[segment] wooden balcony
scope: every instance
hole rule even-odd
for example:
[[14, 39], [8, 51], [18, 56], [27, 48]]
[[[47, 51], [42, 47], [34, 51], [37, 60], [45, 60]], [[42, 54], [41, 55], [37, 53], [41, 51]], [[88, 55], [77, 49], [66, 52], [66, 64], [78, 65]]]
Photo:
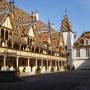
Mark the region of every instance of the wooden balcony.
[[42, 58], [40, 59], [44, 58], [43, 59], [55, 60], [66, 61], [66, 58], [58, 56], [52, 56], [44, 54], [36, 53], [35, 53], [24, 51], [17, 50], [4, 48], [2, 47], [0, 47], [0, 54], [4, 55], [5, 54], [9, 56], [13, 56], [17, 57], [16, 56], [22, 57], [26, 57], [30, 58], [28, 57], [37, 58]]

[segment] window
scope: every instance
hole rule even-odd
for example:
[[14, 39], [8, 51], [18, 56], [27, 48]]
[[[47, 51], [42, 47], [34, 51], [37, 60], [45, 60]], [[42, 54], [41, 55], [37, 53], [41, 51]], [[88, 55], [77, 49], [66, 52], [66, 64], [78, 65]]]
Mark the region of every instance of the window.
[[8, 31], [6, 31], [5, 35], [5, 39], [9, 40], [8, 39]]
[[80, 57], [80, 49], [76, 49], [76, 57]]
[[86, 45], [88, 45], [88, 40], [86, 40]]
[[76, 34], [74, 34], [74, 39], [76, 39]]
[[2, 28], [1, 33], [1, 38], [4, 38], [4, 30]]
[[86, 55], [88, 58], [89, 54], [89, 48], [86, 48]]

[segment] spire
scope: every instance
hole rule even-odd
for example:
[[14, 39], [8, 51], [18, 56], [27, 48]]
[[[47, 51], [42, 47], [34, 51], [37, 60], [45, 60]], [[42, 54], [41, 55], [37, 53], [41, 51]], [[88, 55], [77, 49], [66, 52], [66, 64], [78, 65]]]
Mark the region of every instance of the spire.
[[51, 24], [49, 20], [48, 21], [48, 42], [51, 43]]
[[15, 4], [14, 0], [9, 0], [10, 8], [12, 11], [14, 8], [14, 2]]
[[48, 21], [48, 34], [52, 33], [51, 32], [51, 24], [49, 19]]
[[65, 15], [67, 15], [67, 9], [65, 9]]
[[64, 32], [72, 31], [71, 28], [68, 18], [67, 13], [66, 15], [67, 11], [65, 9], [65, 14], [63, 19], [61, 23], [61, 31]]

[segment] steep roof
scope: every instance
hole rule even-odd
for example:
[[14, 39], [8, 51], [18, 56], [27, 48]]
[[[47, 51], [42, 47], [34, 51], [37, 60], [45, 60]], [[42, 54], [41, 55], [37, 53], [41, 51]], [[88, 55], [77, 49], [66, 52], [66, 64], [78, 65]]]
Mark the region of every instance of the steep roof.
[[[32, 22], [33, 19], [31, 18], [35, 18], [33, 16], [27, 13], [19, 8], [15, 6], [14, 5], [14, 10], [12, 11], [14, 15], [14, 19], [17, 25], [19, 24], [20, 25], [19, 28], [21, 27], [24, 28], [24, 34], [28, 32], [26, 31], [30, 29], [26, 28], [30, 26], [31, 25], [26, 23], [32, 23], [33, 21]], [[5, 12], [5, 10], [9, 10], [10, 9], [10, 5], [7, 1], [3, 0], [1, 1], [0, 2], [0, 12], [4, 11]], [[38, 20], [38, 22], [37, 20], [35, 24], [36, 26], [36, 30], [41, 30], [41, 28], [47, 28], [47, 24], [46, 24], [40, 20]], [[7, 13], [4, 13], [5, 15], [1, 14], [0, 17], [1, 22], [2, 20], [3, 19], [6, 14]], [[25, 25], [22, 24], [27, 24]], [[2, 17], [3, 17], [3, 18], [2, 19]], [[17, 27], [17, 29], [18, 29], [18, 28]]]
[[[43, 44], [47, 44], [51, 46], [54, 51], [56, 48], [63, 48], [63, 46], [64, 46], [62, 33], [58, 32], [55, 32], [51, 33], [51, 38], [50, 36], [51, 42], [52, 43], [48, 43], [48, 37], [49, 39], [48, 32], [42, 32], [44, 33], [39, 33], [36, 37], [36, 41], [38, 41], [42, 43]], [[42, 46], [43, 46], [43, 45], [42, 44]]]
[[[15, 6], [13, 8], [15, 9], [10, 13], [9, 14], [11, 19], [13, 19], [12, 22], [12, 23], [14, 27], [13, 30], [14, 28], [14, 41], [18, 43], [20, 43], [27, 44], [24, 37], [26, 37], [28, 34], [28, 32], [30, 28], [30, 24], [26, 24], [27, 23], [33, 23], [32, 19], [33, 21], [33, 19], [32, 15], [29, 14], [19, 8]], [[44, 47], [44, 43], [48, 43], [48, 25], [41, 21], [41, 20], [37, 20], [39, 21], [36, 21], [34, 25], [32, 25], [34, 31], [36, 36], [35, 36], [34, 40], [35, 38], [34, 42], [35, 40], [35, 46]], [[55, 51], [55, 48], [60, 47], [58, 48], [62, 48], [63, 46], [63, 39], [62, 34], [55, 31], [54, 30], [52, 27], [51, 31], [52, 29], [51, 34], [51, 44], [49, 44], [53, 46], [52, 47]], [[0, 10], [5, 10], [3, 11], [10, 9], [10, 4], [4, 0], [0, 1]], [[2, 21], [3, 18], [7, 15], [8, 15], [6, 12], [4, 16], [4, 14], [0, 14], [0, 20]], [[20, 26], [17, 27], [17, 23], [19, 25], [20, 23]], [[40, 33], [38, 33], [36, 32], [40, 31]], [[26, 25], [23, 25], [21, 24], [25, 24]], [[44, 33], [43, 31], [44, 29]]]
[[67, 15], [65, 15], [61, 23], [61, 30], [60, 28], [61, 32], [65, 32], [72, 31], [71, 28]]
[[[84, 34], [83, 32], [79, 38], [78, 38], [74, 44], [74, 48], [83, 47], [88, 46], [86, 45], [84, 43], [85, 38], [86, 39], [90, 39], [90, 32], [84, 32]], [[89, 46], [90, 46], [89, 44], [88, 47]]]

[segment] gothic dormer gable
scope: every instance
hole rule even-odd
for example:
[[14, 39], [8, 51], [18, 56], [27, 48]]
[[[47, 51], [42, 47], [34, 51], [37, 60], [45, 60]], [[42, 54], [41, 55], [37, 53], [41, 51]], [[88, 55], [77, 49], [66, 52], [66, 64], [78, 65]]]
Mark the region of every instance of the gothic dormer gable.
[[12, 25], [11, 21], [10, 16], [7, 16], [5, 20], [3, 21], [2, 26], [7, 27], [5, 28], [13, 29], [12, 26]]
[[34, 31], [31, 25], [29, 29], [28, 35], [32, 37], [35, 37]]

